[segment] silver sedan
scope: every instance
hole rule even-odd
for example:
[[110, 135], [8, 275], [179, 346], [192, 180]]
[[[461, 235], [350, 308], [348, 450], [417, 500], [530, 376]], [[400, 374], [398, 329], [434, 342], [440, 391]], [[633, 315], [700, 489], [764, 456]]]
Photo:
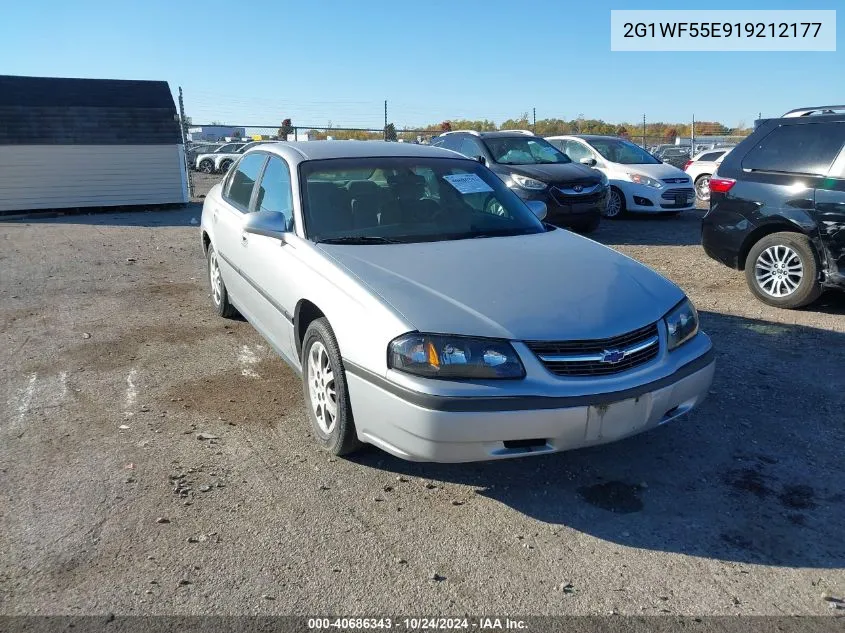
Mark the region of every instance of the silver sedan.
[[714, 357], [709, 337], [699, 330], [697, 311], [679, 288], [650, 269], [602, 245], [543, 223], [543, 203], [529, 207], [484, 165], [443, 149], [399, 143], [331, 141], [265, 144], [244, 154], [205, 200], [200, 228], [215, 309], [222, 317], [241, 313], [301, 377], [311, 424], [321, 446], [336, 454], [347, 454], [366, 442], [408, 460], [458, 462], [535, 455], [609, 442], [650, 429], [689, 412], [703, 400], [714, 377]]

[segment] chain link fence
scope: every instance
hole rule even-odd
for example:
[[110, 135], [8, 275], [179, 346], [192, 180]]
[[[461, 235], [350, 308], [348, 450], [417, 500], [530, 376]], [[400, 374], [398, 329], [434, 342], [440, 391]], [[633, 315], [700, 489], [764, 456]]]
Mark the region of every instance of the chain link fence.
[[[329, 140], [369, 140], [429, 144], [432, 138], [449, 129], [529, 129], [541, 136], [569, 134], [596, 134], [616, 136], [630, 140], [666, 162], [680, 167], [698, 153], [715, 148], [735, 146], [753, 130], [741, 123], [732, 129], [721, 123], [691, 119], [689, 123], [675, 124], [648, 121], [645, 116], [639, 124], [610, 124], [603, 121], [586, 119], [581, 115], [576, 120], [552, 119], [528, 120], [524, 114], [521, 118], [506, 120], [500, 126], [489, 120], [475, 121], [460, 119], [433, 124], [424, 127], [398, 126], [387, 122], [384, 127], [348, 127], [331, 125], [294, 125], [289, 118], [276, 125], [236, 125], [214, 121], [207, 123], [194, 123], [185, 113], [180, 93], [180, 109], [191, 193], [194, 198], [201, 198], [227, 171], [229, 167], [252, 143], [279, 141], [311, 142]], [[388, 121], [386, 102], [383, 120]]]

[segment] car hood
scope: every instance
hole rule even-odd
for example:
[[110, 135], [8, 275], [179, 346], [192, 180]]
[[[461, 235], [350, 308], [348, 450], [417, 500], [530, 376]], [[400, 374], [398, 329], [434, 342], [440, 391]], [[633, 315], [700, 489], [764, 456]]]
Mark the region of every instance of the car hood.
[[557, 183], [562, 182], [576, 182], [584, 184], [593, 184], [601, 181], [601, 174], [595, 170], [578, 163], [565, 163], [563, 164], [547, 164], [513, 165], [497, 164], [497, 171], [501, 172], [514, 173], [547, 182]]
[[667, 178], [671, 178], [688, 177], [684, 171], [672, 165], [664, 163], [658, 164], [641, 164], [627, 165], [617, 164], [618, 168], [625, 171], [639, 173], [660, 180]]
[[596, 339], [619, 335], [658, 320], [684, 297], [683, 292], [664, 277], [618, 252], [562, 229], [541, 234], [395, 245], [321, 245], [317, 246], [394, 308], [418, 331], [494, 337], [518, 340]]

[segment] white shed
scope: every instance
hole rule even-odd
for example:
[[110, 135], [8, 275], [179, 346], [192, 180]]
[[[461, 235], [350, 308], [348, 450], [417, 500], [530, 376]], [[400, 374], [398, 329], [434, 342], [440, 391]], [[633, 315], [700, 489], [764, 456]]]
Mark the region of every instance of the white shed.
[[174, 204], [189, 202], [189, 195], [181, 131], [172, 97], [167, 82], [0, 76], [0, 215], [31, 210]]

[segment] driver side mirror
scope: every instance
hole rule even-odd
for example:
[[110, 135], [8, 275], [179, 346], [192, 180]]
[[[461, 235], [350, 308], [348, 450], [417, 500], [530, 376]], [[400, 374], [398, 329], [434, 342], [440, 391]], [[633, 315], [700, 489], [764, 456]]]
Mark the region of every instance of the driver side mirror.
[[481, 155], [477, 155], [479, 156], [476, 156], [476, 160], [481, 164], [486, 166], [487, 162], [485, 157]]
[[534, 200], [528, 201], [525, 203], [532, 212], [540, 221], [544, 220], [547, 214], [547, 207], [545, 203], [541, 201]]
[[597, 160], [594, 158], [588, 157], [584, 157], [586, 158], [582, 158], [579, 162], [584, 165], [589, 167], [593, 167], [597, 164]]
[[268, 237], [280, 240], [283, 242], [288, 231], [284, 214], [278, 212], [262, 211], [250, 213], [245, 220], [243, 227], [244, 233], [249, 233]]

